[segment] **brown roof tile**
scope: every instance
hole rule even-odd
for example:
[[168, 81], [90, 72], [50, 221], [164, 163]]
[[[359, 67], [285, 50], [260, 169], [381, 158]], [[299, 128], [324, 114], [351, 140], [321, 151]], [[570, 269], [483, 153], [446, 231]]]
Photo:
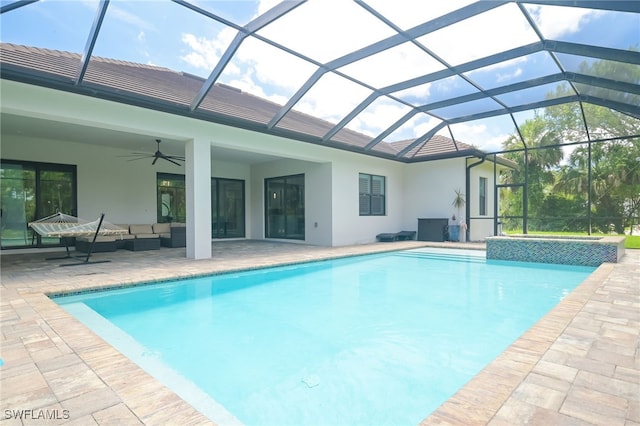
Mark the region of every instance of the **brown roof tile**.
[[[81, 86], [106, 89], [110, 93], [127, 94], [137, 96], [179, 108], [181, 112], [186, 112], [206, 79], [186, 73], [174, 71], [167, 68], [93, 56], [90, 61]], [[29, 75], [46, 75], [48, 79], [73, 83], [80, 65], [80, 54], [4, 43], [0, 43], [0, 66]], [[204, 115], [232, 118], [234, 122], [246, 121], [268, 133], [266, 124], [281, 110], [282, 106], [223, 84], [215, 84], [195, 111]], [[322, 143], [321, 138], [334, 127], [332, 123], [291, 109], [274, 128], [295, 134], [311, 136], [310, 141]], [[455, 144], [448, 138], [437, 135], [408, 152], [403, 158], [426, 160], [434, 156], [441, 157], [447, 154], [454, 156], [460, 151], [473, 150], [472, 146], [459, 142]], [[339, 146], [365, 153], [364, 149], [373, 139], [368, 136], [343, 127], [327, 144], [331, 146]], [[368, 153], [394, 157], [414, 140], [407, 140], [392, 143], [380, 142]]]

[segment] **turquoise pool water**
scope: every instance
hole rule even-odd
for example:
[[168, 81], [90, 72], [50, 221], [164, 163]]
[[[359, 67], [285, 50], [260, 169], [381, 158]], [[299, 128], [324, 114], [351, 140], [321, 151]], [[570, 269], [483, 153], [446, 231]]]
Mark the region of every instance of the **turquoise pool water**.
[[484, 252], [462, 255], [446, 251], [421, 249], [222, 275], [57, 298], [55, 301], [213, 420], [223, 424], [274, 425], [417, 425], [585, 279], [596, 268], [484, 260]]

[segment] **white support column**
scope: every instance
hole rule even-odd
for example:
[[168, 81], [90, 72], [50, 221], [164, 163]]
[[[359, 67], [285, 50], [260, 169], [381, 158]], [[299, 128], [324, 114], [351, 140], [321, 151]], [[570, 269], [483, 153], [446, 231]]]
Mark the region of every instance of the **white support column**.
[[187, 142], [185, 150], [185, 171], [187, 228], [186, 233], [186, 250], [187, 258], [196, 259], [211, 258], [212, 253], [211, 246], [212, 242], [211, 223], [211, 155], [210, 144], [207, 140], [197, 139]]

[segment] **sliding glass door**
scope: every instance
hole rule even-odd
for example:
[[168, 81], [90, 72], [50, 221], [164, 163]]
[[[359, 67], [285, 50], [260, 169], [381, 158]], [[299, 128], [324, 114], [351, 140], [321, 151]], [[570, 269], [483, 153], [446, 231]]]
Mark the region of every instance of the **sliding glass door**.
[[[216, 178], [211, 178], [211, 222], [213, 238], [240, 238], [245, 237], [245, 184], [243, 180]], [[157, 222], [186, 222], [186, 198], [185, 179], [184, 175], [157, 173]]]
[[171, 222], [186, 223], [186, 199], [185, 180], [184, 175], [180, 175], [164, 173], [157, 173], [157, 222], [162, 223]]
[[212, 234], [213, 238], [237, 238], [245, 236], [245, 220], [244, 207], [245, 203], [244, 186], [244, 181], [228, 179], [214, 178], [211, 185], [212, 194], [211, 198], [212, 206]]
[[305, 195], [304, 174], [297, 175], [265, 179], [265, 187], [266, 227], [265, 234], [267, 238], [274, 238], [295, 239], [304, 240], [305, 236], [305, 206], [304, 201]]
[[9, 248], [60, 245], [60, 238], [43, 238], [27, 226], [29, 222], [60, 212], [74, 216], [77, 214], [76, 179], [76, 167], [72, 165], [65, 165], [3, 160], [0, 167], [0, 190], [1, 194], [0, 225], [0, 239], [2, 248]]

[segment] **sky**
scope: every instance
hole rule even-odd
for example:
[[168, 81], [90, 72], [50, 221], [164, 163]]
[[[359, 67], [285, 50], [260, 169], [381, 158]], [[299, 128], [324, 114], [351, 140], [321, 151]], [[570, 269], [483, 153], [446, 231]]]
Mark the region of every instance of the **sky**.
[[[300, 52], [315, 63], [295, 57], [253, 37], [246, 38], [217, 81], [284, 105], [321, 64], [395, 34], [393, 29], [350, 0], [310, 0], [261, 30], [257, 34]], [[93, 54], [99, 56], [165, 67], [207, 78], [237, 32], [233, 25], [244, 25], [277, 4], [277, 0], [227, 1], [191, 0], [194, 4], [227, 20], [231, 25], [224, 25], [172, 2], [156, 0], [121, 1], [111, 0]], [[541, 40], [516, 4], [511, 3], [421, 37], [417, 40], [451, 66]], [[1, 41], [79, 53], [83, 51], [98, 4], [97, 0], [43, 0], [0, 16]], [[640, 18], [635, 14], [556, 6], [524, 5], [544, 38], [626, 49], [640, 46]], [[393, 93], [409, 105], [381, 96], [346, 127], [375, 137], [416, 106], [475, 92], [476, 88], [460, 77], [453, 77]], [[340, 68], [340, 72], [373, 87], [381, 87], [444, 69], [445, 65], [410, 43], [405, 43], [377, 55]], [[339, 121], [371, 93], [371, 89], [334, 73], [328, 73], [296, 104], [295, 109], [335, 123]], [[486, 89], [559, 72], [558, 65], [548, 53], [540, 52], [464, 74]], [[469, 4], [467, 0], [428, 1], [420, 0], [365, 0], [366, 4], [381, 13], [400, 29], [405, 30]], [[500, 150], [502, 142], [515, 130], [510, 115], [495, 118], [452, 125], [451, 129], [456, 140], [475, 145], [489, 152]], [[420, 137], [440, 121], [421, 112], [385, 140], [391, 141]], [[496, 109], [498, 105], [492, 99], [434, 111], [446, 118]], [[530, 100], [542, 100], [556, 85], [499, 97], [500, 101], [512, 106]], [[533, 116], [533, 111], [514, 116], [518, 124]], [[451, 137], [446, 126], [440, 134]], [[566, 55], [567, 65], [576, 59]], [[12, 1], [0, 0], [2, 7]]]

